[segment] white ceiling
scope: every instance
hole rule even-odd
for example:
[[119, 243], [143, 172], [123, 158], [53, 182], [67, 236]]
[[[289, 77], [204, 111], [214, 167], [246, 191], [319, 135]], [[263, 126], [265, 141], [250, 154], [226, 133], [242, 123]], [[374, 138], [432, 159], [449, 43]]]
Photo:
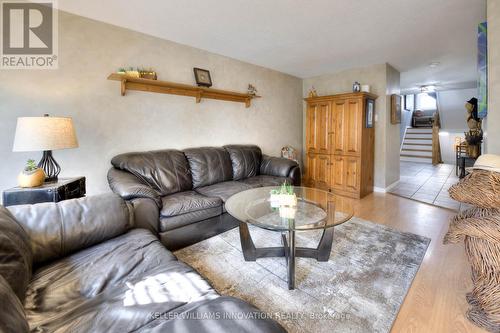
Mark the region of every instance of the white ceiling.
[[[476, 46], [477, 24], [486, 20], [486, 0], [180, 0], [105, 0], [59, 0], [60, 9], [76, 14], [202, 49], [287, 73], [303, 78], [336, 72], [346, 69], [387, 62], [402, 72], [401, 81], [402, 87], [407, 89], [424, 84], [435, 83], [444, 86], [476, 81]], [[428, 65], [432, 62], [441, 62], [440, 66], [431, 69]]]

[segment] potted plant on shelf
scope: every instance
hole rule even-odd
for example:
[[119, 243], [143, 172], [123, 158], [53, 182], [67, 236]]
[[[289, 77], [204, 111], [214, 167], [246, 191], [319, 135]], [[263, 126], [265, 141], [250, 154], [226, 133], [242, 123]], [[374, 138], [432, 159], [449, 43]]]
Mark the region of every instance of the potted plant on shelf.
[[46, 176], [44, 170], [38, 167], [33, 159], [29, 159], [24, 169], [18, 176], [18, 183], [19, 187], [27, 188], [40, 186], [44, 183]]

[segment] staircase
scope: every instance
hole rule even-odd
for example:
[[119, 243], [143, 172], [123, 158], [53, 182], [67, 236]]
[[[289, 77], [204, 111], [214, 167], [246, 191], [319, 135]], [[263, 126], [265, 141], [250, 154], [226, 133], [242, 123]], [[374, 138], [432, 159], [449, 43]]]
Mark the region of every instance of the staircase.
[[432, 164], [433, 160], [432, 158], [433, 154], [432, 150], [433, 134], [433, 129], [429, 127], [430, 128], [407, 128], [401, 148], [400, 157], [400, 161], [407, 161], [425, 163]]

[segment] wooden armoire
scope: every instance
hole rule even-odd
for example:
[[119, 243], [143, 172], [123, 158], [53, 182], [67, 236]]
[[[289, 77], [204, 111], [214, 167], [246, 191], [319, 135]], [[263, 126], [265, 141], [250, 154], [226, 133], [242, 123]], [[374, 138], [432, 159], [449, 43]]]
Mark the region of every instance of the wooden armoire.
[[[306, 186], [318, 188], [331, 191], [337, 194], [357, 198], [362, 198], [373, 191], [374, 159], [374, 100], [378, 97], [369, 93], [359, 92], [306, 98], [307, 105], [306, 114], [306, 156], [304, 181]], [[370, 100], [371, 113], [367, 107]]]

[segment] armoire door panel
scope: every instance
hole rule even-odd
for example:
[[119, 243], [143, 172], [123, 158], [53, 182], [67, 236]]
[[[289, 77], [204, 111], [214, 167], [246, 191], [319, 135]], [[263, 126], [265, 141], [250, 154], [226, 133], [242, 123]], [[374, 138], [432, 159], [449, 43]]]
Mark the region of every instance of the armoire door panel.
[[362, 104], [363, 104], [361, 99], [353, 99], [347, 101], [347, 108], [345, 125], [346, 141], [346, 149], [345, 153], [351, 155], [359, 155], [361, 151], [361, 138], [363, 122], [362, 121]]
[[332, 158], [331, 169], [331, 188], [335, 190], [344, 190], [345, 184], [344, 157], [340, 156], [333, 156]]
[[315, 155], [311, 154], [307, 154], [306, 158], [305, 169], [305, 175], [306, 173], [305, 181], [305, 185], [314, 187], [315, 185], [316, 173], [315, 175], [316, 167], [316, 159]]
[[360, 187], [360, 158], [355, 158], [349, 157], [345, 159], [345, 189], [349, 191], [359, 191]]
[[332, 144], [333, 148], [331, 153], [336, 154], [343, 154], [346, 148], [345, 146], [346, 132], [345, 134], [346, 125], [346, 100], [334, 100], [332, 107], [332, 122], [331, 120], [332, 128], [332, 132], [333, 140]]
[[323, 189], [329, 189], [330, 183], [330, 155], [317, 155], [317, 159], [315, 162], [315, 174], [316, 178], [315, 181], [316, 187]]
[[317, 148], [316, 152], [322, 154], [328, 154], [329, 152], [330, 121], [331, 113], [330, 106], [330, 102], [325, 102], [327, 103], [322, 103], [318, 104], [317, 119], [318, 134], [317, 141]]
[[315, 153], [318, 145], [317, 143], [318, 137], [318, 124], [317, 120], [318, 106], [317, 104], [310, 104], [307, 109], [306, 114], [306, 151], [310, 153]]

